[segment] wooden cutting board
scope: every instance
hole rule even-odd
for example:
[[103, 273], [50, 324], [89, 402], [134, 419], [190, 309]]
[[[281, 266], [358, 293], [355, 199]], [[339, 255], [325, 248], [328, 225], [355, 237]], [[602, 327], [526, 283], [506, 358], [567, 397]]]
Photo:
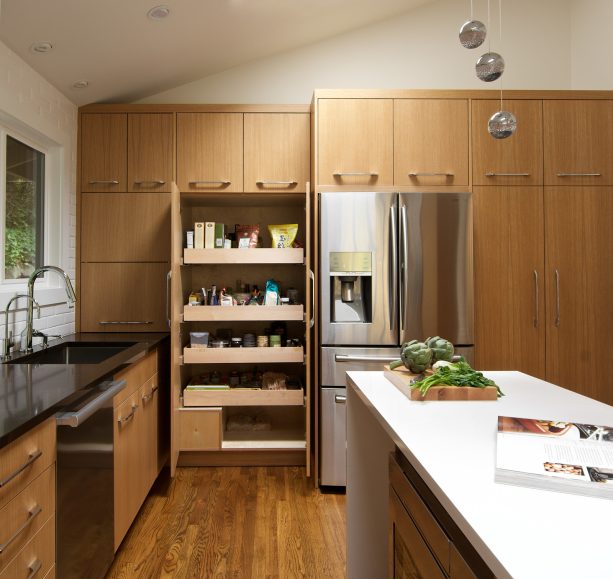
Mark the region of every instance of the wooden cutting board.
[[484, 388], [447, 386], [434, 386], [429, 389], [424, 398], [418, 389], [411, 389], [410, 382], [417, 376], [405, 368], [401, 367], [391, 371], [388, 366], [384, 366], [384, 376], [402, 392], [408, 399], [416, 401], [497, 401], [497, 388], [493, 386], [489, 386]]

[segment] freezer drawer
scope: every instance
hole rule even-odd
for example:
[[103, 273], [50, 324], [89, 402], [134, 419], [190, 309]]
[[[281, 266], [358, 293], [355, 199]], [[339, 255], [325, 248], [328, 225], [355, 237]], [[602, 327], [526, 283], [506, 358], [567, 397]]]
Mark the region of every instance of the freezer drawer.
[[321, 352], [321, 387], [346, 387], [346, 371], [383, 371], [385, 365], [393, 360], [400, 359], [400, 347], [379, 348], [371, 347], [322, 347]]
[[346, 388], [321, 388], [321, 429], [320, 446], [320, 484], [324, 486], [346, 486]]

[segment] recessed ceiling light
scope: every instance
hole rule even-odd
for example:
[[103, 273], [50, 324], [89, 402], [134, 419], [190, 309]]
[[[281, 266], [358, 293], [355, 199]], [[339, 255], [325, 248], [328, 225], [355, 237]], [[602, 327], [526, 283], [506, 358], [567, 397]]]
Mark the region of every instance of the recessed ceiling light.
[[76, 89], [83, 89], [89, 86], [89, 81], [85, 80], [78, 80], [80, 81], [75, 81], [72, 86]]
[[40, 54], [49, 52], [53, 49], [53, 45], [49, 42], [34, 42], [30, 47], [31, 52], [36, 53], [40, 53]]
[[152, 8], [148, 11], [147, 15], [150, 19], [157, 20], [161, 20], [165, 18], [169, 15], [170, 11], [169, 7], [164, 5], [160, 5]]

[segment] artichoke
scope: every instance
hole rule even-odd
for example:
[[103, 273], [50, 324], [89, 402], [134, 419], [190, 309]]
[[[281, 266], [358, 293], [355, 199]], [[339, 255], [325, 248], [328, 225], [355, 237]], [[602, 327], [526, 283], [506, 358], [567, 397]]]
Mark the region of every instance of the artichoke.
[[435, 337], [426, 339], [425, 344], [432, 350], [433, 356], [433, 362], [441, 360], [451, 362], [454, 354], [454, 347], [450, 342], [436, 335]]
[[424, 343], [416, 340], [412, 340], [401, 345], [401, 359], [390, 363], [390, 370], [403, 365], [412, 372], [418, 374], [424, 372], [431, 364], [433, 355], [432, 350]]

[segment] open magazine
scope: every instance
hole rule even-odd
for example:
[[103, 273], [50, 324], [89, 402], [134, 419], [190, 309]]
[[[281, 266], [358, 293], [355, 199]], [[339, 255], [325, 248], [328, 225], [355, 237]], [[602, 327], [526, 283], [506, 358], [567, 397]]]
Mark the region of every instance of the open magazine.
[[588, 424], [498, 416], [498, 425], [495, 480], [498, 482], [605, 498], [613, 498], [613, 427]]

